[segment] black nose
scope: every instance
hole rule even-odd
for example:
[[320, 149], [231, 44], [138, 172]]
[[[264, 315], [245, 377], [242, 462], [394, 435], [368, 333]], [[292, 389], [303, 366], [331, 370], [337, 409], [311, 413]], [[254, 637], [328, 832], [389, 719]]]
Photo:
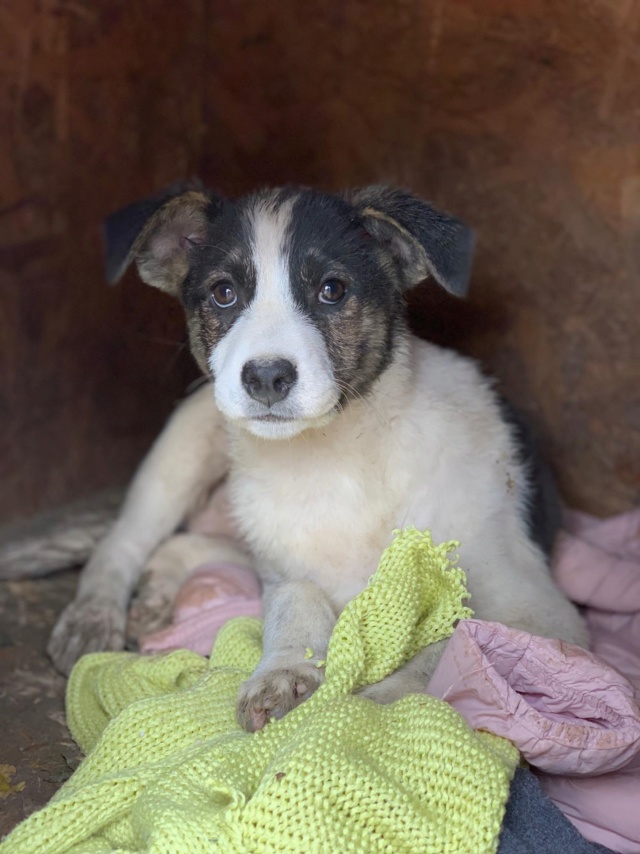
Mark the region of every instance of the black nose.
[[247, 362], [242, 369], [241, 380], [249, 396], [269, 407], [276, 403], [285, 399], [297, 379], [297, 372], [295, 366], [287, 360], [282, 359], [260, 361], [256, 360]]

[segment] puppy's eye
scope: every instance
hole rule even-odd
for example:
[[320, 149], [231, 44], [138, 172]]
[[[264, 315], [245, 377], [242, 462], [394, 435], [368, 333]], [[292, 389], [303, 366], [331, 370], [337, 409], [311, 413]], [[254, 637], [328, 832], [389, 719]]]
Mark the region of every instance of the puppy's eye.
[[318, 298], [320, 302], [329, 305], [334, 305], [341, 301], [346, 292], [346, 287], [344, 283], [337, 279], [329, 279], [323, 283], [318, 294]]
[[212, 284], [210, 288], [210, 298], [215, 305], [220, 308], [228, 308], [236, 304], [238, 298], [237, 293], [231, 282], [224, 280]]

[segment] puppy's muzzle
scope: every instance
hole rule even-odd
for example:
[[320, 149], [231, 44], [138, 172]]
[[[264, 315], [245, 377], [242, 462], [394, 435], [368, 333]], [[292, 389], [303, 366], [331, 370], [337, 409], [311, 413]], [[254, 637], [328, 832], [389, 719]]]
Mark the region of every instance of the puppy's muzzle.
[[242, 383], [249, 396], [269, 408], [286, 398], [297, 380], [297, 372], [295, 366], [289, 361], [285, 359], [276, 359], [272, 360], [253, 360], [246, 363], [243, 368], [241, 374]]

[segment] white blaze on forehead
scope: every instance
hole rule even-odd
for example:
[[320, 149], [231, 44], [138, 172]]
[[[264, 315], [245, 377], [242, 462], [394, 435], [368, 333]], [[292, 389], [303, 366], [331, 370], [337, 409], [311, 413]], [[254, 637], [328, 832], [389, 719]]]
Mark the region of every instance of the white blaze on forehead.
[[261, 303], [270, 303], [291, 306], [293, 302], [290, 284], [289, 258], [286, 248], [287, 229], [291, 221], [293, 200], [288, 200], [275, 209], [268, 201], [257, 205], [251, 215], [252, 233], [252, 257], [256, 272], [256, 288], [255, 301]]
[[257, 421], [247, 428], [256, 435], [274, 437], [279, 430], [282, 437], [294, 435], [302, 428], [303, 423], [323, 418], [334, 408], [340, 396], [325, 343], [319, 331], [297, 305], [293, 297], [287, 240], [287, 233], [292, 214], [293, 200], [289, 200], [276, 208], [267, 201], [258, 203], [249, 216], [251, 231], [251, 253], [256, 275], [256, 287], [254, 297], [228, 332], [214, 348], [209, 357], [210, 367], [215, 378], [215, 393], [219, 408], [227, 417], [250, 422], [264, 414], [264, 406], [251, 398], [242, 384], [243, 365], [252, 360], [283, 359], [290, 361], [296, 369], [297, 380], [284, 400], [270, 410], [281, 417], [293, 419], [291, 424], [261, 426]]

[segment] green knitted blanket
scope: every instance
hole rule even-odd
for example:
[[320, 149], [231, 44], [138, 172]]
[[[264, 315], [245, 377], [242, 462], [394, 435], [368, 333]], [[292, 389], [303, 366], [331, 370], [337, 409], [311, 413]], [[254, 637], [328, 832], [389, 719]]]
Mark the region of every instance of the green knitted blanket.
[[71, 733], [88, 756], [46, 807], [25, 820], [0, 844], [0, 854], [57, 854], [61, 852], [151, 852], [158, 854], [197, 854], [201, 852], [296, 852], [422, 854], [480, 854], [496, 851], [510, 781], [519, 757], [513, 745], [487, 733], [475, 733], [449, 705], [427, 695], [412, 695], [386, 707], [353, 694], [356, 689], [385, 677], [424, 646], [450, 635], [455, 621], [469, 616], [464, 573], [448, 556], [457, 543], [434, 545], [429, 534], [410, 528], [397, 534], [369, 585], [341, 614], [328, 647], [325, 682], [308, 701], [255, 735], [241, 731], [234, 716], [238, 689], [259, 661], [261, 650], [261, 621], [242, 617], [231, 621], [220, 632], [210, 660], [185, 650], [158, 657], [144, 657], [129, 653], [105, 653], [86, 656], [75, 667], [68, 686], [67, 709]]

